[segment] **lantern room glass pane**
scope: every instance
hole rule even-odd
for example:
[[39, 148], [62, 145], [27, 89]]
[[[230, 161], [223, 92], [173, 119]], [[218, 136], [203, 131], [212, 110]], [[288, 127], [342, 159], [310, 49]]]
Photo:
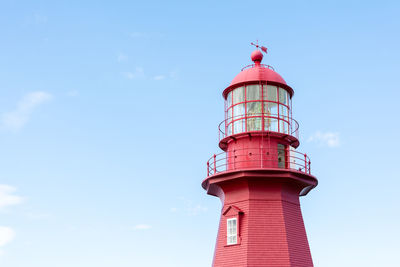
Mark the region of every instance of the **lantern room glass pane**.
[[278, 115], [278, 105], [277, 103], [269, 102], [265, 102], [264, 105], [264, 112], [266, 116], [270, 116], [277, 117]]
[[250, 116], [254, 115], [257, 116], [261, 116], [262, 114], [261, 102], [248, 102], [247, 105], [247, 115]]
[[279, 102], [283, 104], [288, 105], [288, 94], [286, 90], [282, 88], [279, 88]]
[[285, 121], [281, 120], [279, 121], [280, 125], [279, 130], [281, 133], [289, 134], [288, 132], [289, 126], [287, 122]]
[[233, 106], [232, 105], [232, 91], [228, 93], [227, 98], [227, 107]]
[[288, 121], [289, 117], [288, 119], [288, 109], [287, 107], [283, 105], [279, 105], [280, 111], [279, 109], [279, 114], [281, 119], [286, 120]]
[[277, 132], [278, 132], [278, 119], [274, 118], [267, 118], [265, 122], [265, 126], [266, 130]]
[[226, 116], [227, 122], [228, 124], [232, 119], [232, 108], [228, 108]]
[[244, 87], [240, 87], [233, 90], [233, 104], [238, 104], [236, 103], [244, 102]]
[[233, 122], [233, 130], [234, 134], [241, 133], [245, 131], [245, 119], [239, 119], [241, 120], [237, 120]]
[[246, 96], [247, 100], [259, 100], [261, 99], [260, 94], [260, 85], [247, 85], [246, 88]]
[[231, 124], [227, 124], [227, 128], [226, 131], [228, 136], [232, 134], [232, 131], [233, 123], [229, 123]]
[[262, 96], [265, 101], [267, 98], [267, 85], [265, 84], [263, 85], [262, 86]]
[[267, 86], [267, 98], [268, 100], [277, 102], [277, 88], [276, 86], [268, 85]]
[[258, 117], [259, 118], [247, 118], [247, 131], [261, 131], [262, 127], [262, 118]]
[[233, 119], [238, 119], [236, 118], [244, 117], [245, 113], [245, 105], [243, 104], [238, 104], [233, 107]]

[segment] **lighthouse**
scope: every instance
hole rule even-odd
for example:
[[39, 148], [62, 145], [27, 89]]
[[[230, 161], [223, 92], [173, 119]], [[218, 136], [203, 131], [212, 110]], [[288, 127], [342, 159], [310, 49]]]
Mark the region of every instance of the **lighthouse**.
[[299, 197], [307, 195], [318, 183], [317, 179], [312, 175], [310, 158], [306, 154], [299, 151], [299, 125], [292, 115], [292, 99], [295, 92], [271, 66], [262, 64], [263, 54], [267, 49], [256, 44], [256, 49], [251, 55], [252, 64], [243, 68], [222, 93], [224, 100], [225, 120], [219, 124], [219, 146], [222, 152], [211, 156], [207, 163], [207, 176], [202, 185], [209, 195], [218, 196], [222, 203], [220, 220], [213, 261], [213, 267], [311, 267], [313, 264], [301, 211]]

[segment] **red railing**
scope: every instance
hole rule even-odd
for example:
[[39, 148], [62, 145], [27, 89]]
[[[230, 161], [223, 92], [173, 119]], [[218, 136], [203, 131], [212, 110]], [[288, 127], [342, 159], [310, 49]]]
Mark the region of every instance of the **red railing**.
[[[261, 66], [275, 71], [273, 67], [269, 65], [263, 64], [258, 64], [258, 66]], [[242, 68], [241, 71], [242, 71], [248, 68], [251, 68], [257, 65], [255, 64], [252, 64], [248, 65]]]
[[[226, 137], [235, 134], [245, 132], [277, 132], [290, 135], [294, 137], [299, 141], [299, 125], [297, 121], [291, 117], [285, 116], [280, 115], [280, 116], [272, 114], [271, 115], [261, 114], [255, 114], [251, 115], [246, 115], [234, 116], [233, 118], [229, 118], [221, 122], [218, 127], [219, 131], [219, 142]], [[239, 132], [235, 132], [233, 124], [237, 121], [244, 121], [246, 127]], [[257, 118], [260, 120], [260, 125], [259, 129], [254, 129], [258, 127], [251, 127], [248, 130], [247, 124], [251, 121], [253, 124]], [[265, 121], [272, 121], [267, 126]], [[228, 134], [228, 126], [232, 131]], [[264, 130], [261, 128], [264, 127]]]
[[288, 169], [302, 172], [307, 174], [311, 174], [311, 162], [308, 156], [293, 149], [276, 149], [274, 150], [270, 148], [250, 148], [246, 149], [238, 149], [217, 154], [214, 154], [207, 162], [207, 177], [219, 173], [241, 169], [256, 169], [260, 168], [269, 169]]

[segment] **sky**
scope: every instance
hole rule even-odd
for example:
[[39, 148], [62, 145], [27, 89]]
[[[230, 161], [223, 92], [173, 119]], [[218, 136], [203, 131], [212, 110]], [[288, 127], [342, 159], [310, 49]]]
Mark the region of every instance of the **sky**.
[[84, 267], [133, 266], [198, 267], [211, 265], [221, 206], [217, 198], [207, 195], [200, 185], [206, 174], [206, 160], [218, 151], [218, 125], [224, 118], [222, 92], [245, 65], [250, 64], [251, 42], [258, 41], [269, 49], [262, 62], [273, 66], [294, 90], [293, 116], [300, 124], [300, 150], [310, 156], [312, 173], [319, 179], [319, 186], [300, 201], [315, 267], [398, 266], [400, 230], [399, 170], [400, 128], [398, 107], [400, 62], [400, 3], [396, 1], [54, 1], [21, 1], [1, 0], [0, 8], [0, 267]]

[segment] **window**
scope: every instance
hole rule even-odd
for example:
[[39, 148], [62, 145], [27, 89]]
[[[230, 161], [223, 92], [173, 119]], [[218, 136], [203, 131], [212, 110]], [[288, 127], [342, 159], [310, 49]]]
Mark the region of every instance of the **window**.
[[288, 94], [286, 90], [282, 88], [279, 88], [279, 102], [283, 104], [288, 105]]
[[247, 98], [247, 100], [260, 100], [260, 86], [258, 85], [248, 85], [246, 86], [247, 94], [246, 92]]
[[278, 144], [277, 146], [278, 150], [277, 148], [278, 154], [278, 167], [281, 168], [285, 168], [286, 166], [285, 146], [281, 144]]
[[236, 88], [233, 92], [233, 104], [238, 104], [236, 103], [244, 102], [244, 87], [238, 87], [240, 88]]
[[268, 100], [277, 102], [278, 98], [277, 100], [277, 87], [275, 86], [267, 85], [267, 98]]
[[229, 218], [231, 219], [227, 219], [227, 245], [230, 245], [237, 244], [237, 218]]
[[252, 84], [250, 85], [242, 86], [235, 88], [227, 94], [226, 105], [226, 121], [225, 123], [227, 135], [237, 134], [245, 132], [260, 131], [265, 131], [278, 132], [286, 134], [291, 134], [291, 117], [290, 108], [291, 101], [289, 92], [285, 89], [275, 85], [259, 84]]

